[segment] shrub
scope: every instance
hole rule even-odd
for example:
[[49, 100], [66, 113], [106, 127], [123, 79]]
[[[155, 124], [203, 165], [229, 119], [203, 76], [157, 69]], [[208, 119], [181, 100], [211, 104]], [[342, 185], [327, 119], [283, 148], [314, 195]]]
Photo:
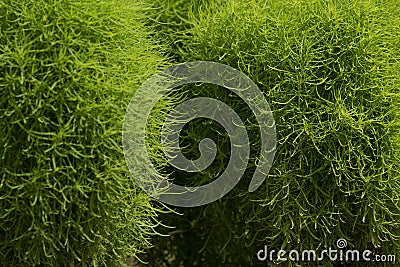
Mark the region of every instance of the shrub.
[[121, 146], [121, 131], [125, 109], [136, 88], [147, 78], [165, 64], [165, 59], [162, 55], [163, 48], [151, 39], [153, 29], [145, 25], [144, 16], [146, 7], [136, 1], [122, 0], [101, 1], [37, 0], [16, 1], [6, 0], [0, 2], [0, 149], [0, 266], [110, 266], [126, 264], [128, 257], [135, 256], [150, 245], [149, 235], [154, 233], [156, 210], [142, 191], [138, 189], [126, 168]]
[[[297, 250], [334, 248], [337, 239], [344, 238], [349, 242], [348, 248], [362, 250], [369, 249], [381, 254], [397, 254], [400, 249], [400, 203], [399, 104], [400, 99], [399, 36], [400, 23], [396, 1], [355, 0], [271, 1], [227, 1], [205, 4], [191, 15], [185, 27], [190, 29], [172, 33], [165, 29], [176, 40], [182, 40], [179, 49], [171, 49], [182, 61], [207, 60], [220, 62], [239, 69], [253, 79], [264, 93], [274, 113], [278, 138], [277, 151], [274, 164], [264, 185], [252, 194], [246, 192], [252, 173], [251, 164], [239, 187], [219, 201], [204, 207], [193, 209], [177, 209], [183, 216], [164, 216], [165, 222], [178, 228], [169, 239], [157, 238], [161, 253], [167, 247], [173, 259], [186, 265], [217, 266], [223, 261], [225, 265], [246, 266], [257, 263], [256, 252], [266, 245], [271, 249]], [[227, 100], [234, 104], [237, 113], [248, 119], [248, 126], [253, 136], [258, 134], [256, 126], [252, 128], [252, 117], [244, 107], [236, 107], [236, 100]], [[215, 94], [222, 99], [228, 99], [226, 91], [216, 88], [208, 92], [192, 87], [188, 95]], [[213, 136], [212, 129], [199, 126], [196, 130], [187, 129], [183, 135], [199, 139], [195, 134], [201, 129], [201, 136]], [[227, 141], [219, 140], [218, 146], [223, 152]], [[218, 172], [214, 169], [207, 169], [208, 173]], [[255, 136], [251, 144], [258, 144]]]

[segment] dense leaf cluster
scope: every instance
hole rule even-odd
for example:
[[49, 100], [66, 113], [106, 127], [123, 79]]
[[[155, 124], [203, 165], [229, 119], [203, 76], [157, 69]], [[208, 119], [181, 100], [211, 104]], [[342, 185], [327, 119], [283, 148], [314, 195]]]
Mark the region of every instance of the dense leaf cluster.
[[144, 24], [145, 6], [136, 1], [100, 1], [38, 0], [16, 1], [6, 0], [0, 2], [0, 214], [0, 266], [119, 266], [149, 246], [149, 234], [154, 232], [156, 210], [151, 204], [148, 197], [137, 188], [125, 165], [121, 145], [121, 131], [125, 109], [136, 88], [147, 78], [165, 64], [161, 47], [151, 39], [152, 29]]
[[[265, 245], [272, 249], [322, 249], [335, 246], [336, 239], [345, 238], [349, 243], [348, 248], [363, 250], [369, 249], [382, 254], [396, 254], [400, 249], [400, 155], [399, 114], [400, 100], [399, 7], [396, 1], [321, 0], [305, 1], [242, 1], [229, 0], [216, 3], [211, 1], [193, 1], [174, 6], [175, 1], [159, 1], [165, 10], [158, 18], [160, 31], [171, 40], [171, 53], [181, 61], [206, 60], [220, 62], [239, 69], [253, 79], [261, 88], [274, 113], [278, 137], [277, 152], [274, 164], [263, 187], [251, 194], [245, 192], [252, 176], [251, 163], [241, 188], [205, 208], [179, 211], [185, 214], [184, 218], [169, 215], [164, 220], [182, 230], [164, 243], [177, 260], [189, 265], [205, 261], [201, 266], [213, 266], [220, 263], [245, 266], [257, 262], [255, 253]], [[182, 137], [190, 136], [196, 145], [196, 136], [214, 136], [216, 128], [203, 126], [188, 128]], [[257, 136], [258, 132], [249, 110], [236, 104], [236, 100], [228, 100], [242, 117], [247, 118], [250, 135]], [[229, 99], [227, 92], [215, 87], [210, 94], [220, 99]], [[218, 143], [219, 152], [226, 153], [226, 140]], [[191, 96], [206, 91], [194, 87], [189, 90]], [[198, 175], [203, 176], [221, 171], [216, 167]], [[252, 143], [255, 153], [260, 140], [254, 137]]]

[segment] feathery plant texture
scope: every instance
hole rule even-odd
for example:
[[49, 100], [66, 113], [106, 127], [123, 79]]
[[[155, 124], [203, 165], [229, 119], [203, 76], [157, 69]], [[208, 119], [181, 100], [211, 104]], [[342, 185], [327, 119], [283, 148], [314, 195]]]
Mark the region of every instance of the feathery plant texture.
[[[361, 250], [370, 249], [380, 254], [400, 254], [400, 65], [400, 7], [397, 0], [349, 0], [245, 1], [227, 0], [216, 3], [209, 1], [188, 1], [183, 5], [179, 1], [159, 0], [161, 13], [156, 11], [155, 19], [161, 34], [168, 35], [172, 43], [170, 52], [180, 61], [207, 60], [220, 62], [239, 69], [251, 78], [259, 85], [271, 107], [276, 121], [278, 141], [274, 164], [263, 186], [253, 193], [245, 192], [252, 175], [251, 168], [252, 160], [247, 174], [242, 179], [239, 187], [219, 201], [204, 207], [193, 209], [176, 209], [185, 216], [166, 215], [165, 222], [178, 228], [169, 239], [157, 238], [160, 248], [163, 241], [177, 262], [181, 261], [188, 265], [204, 261], [201, 266], [217, 266], [214, 264], [256, 264], [256, 252], [266, 244], [271, 249], [316, 249], [335, 248], [335, 241], [341, 237], [349, 241], [348, 248]], [[241, 117], [248, 118], [249, 135], [259, 135], [252, 114], [222, 89], [217, 87], [210, 91], [193, 86], [185, 91], [190, 96], [208, 94], [228, 101]], [[189, 137], [195, 140], [215, 135], [212, 128], [202, 127], [187, 127], [182, 139]], [[219, 150], [225, 154], [228, 140], [217, 140]], [[252, 145], [256, 152], [259, 139], [252, 137]], [[219, 173], [215, 165], [205, 173]]]
[[0, 2], [0, 189], [0, 266], [123, 266], [129, 257], [136, 256], [151, 244], [149, 236], [154, 233], [157, 211], [143, 192], [137, 188], [125, 165], [121, 144], [121, 131], [125, 109], [136, 88], [152, 74], [167, 65], [162, 47], [152, 39], [153, 29], [145, 24], [145, 11], [147, 7], [138, 1], [126, 0], [97, 1], [41, 0], [12, 1], [6, 0]]

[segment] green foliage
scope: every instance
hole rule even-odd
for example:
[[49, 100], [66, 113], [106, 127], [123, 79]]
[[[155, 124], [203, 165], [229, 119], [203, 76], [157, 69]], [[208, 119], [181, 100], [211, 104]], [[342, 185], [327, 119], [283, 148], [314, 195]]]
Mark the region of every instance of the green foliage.
[[146, 7], [136, 1], [126, 0], [96, 1], [42, 0], [11, 1], [5, 0], [0, 2], [0, 226], [0, 266], [120, 266], [127, 262], [128, 257], [135, 256], [149, 246], [149, 235], [154, 232], [156, 209], [149, 201], [148, 197], [138, 189], [126, 168], [121, 146], [121, 131], [125, 109], [136, 88], [147, 78], [165, 64], [165, 59], [162, 55], [163, 48], [150, 38], [154, 31], [144, 23]]
[[207, 4], [208, 0], [145, 0], [152, 8], [148, 10], [147, 15], [148, 15], [150, 24], [154, 25], [157, 31], [156, 34], [159, 39], [165, 44], [169, 46], [169, 51], [175, 61], [182, 61], [179, 51], [185, 44], [185, 36], [190, 34], [190, 30], [191, 22], [190, 17], [199, 12]]
[[[400, 35], [399, 7], [397, 1], [358, 0], [268, 1], [242, 1], [228, 0], [216, 3], [210, 2], [190, 13], [181, 31], [162, 30], [174, 40], [181, 40], [178, 46], [173, 46], [171, 50], [181, 61], [206, 60], [221, 62], [241, 70], [257, 83], [271, 106], [276, 121], [278, 140], [275, 162], [265, 184], [254, 193], [247, 193], [246, 189], [252, 175], [252, 164], [238, 187], [220, 201], [197, 209], [177, 209], [184, 216], [166, 215], [163, 221], [178, 228], [169, 239], [157, 238], [159, 251], [169, 250], [172, 261], [176, 263], [183, 262], [185, 266], [218, 266], [222, 262], [228, 266], [247, 266], [257, 261], [255, 253], [265, 245], [272, 249], [315, 249], [334, 248], [337, 239], [344, 238], [349, 241], [349, 248], [362, 250], [369, 249], [382, 254], [397, 254], [400, 249], [400, 128], [400, 83]], [[257, 136], [258, 132], [252, 123], [254, 119], [245, 108], [237, 105], [224, 90], [216, 88], [207, 93], [234, 104], [236, 112], [246, 118], [250, 135]], [[194, 147], [200, 136], [214, 136], [213, 128], [203, 126], [186, 128], [183, 138], [192, 137]], [[218, 140], [219, 153], [226, 153], [227, 140]], [[191, 87], [187, 96], [202, 95], [205, 91]], [[173, 7], [159, 18], [169, 17], [173, 13]], [[175, 13], [192, 9], [180, 6]], [[215, 165], [207, 173], [219, 173]], [[257, 144], [257, 137], [253, 137], [252, 144]]]

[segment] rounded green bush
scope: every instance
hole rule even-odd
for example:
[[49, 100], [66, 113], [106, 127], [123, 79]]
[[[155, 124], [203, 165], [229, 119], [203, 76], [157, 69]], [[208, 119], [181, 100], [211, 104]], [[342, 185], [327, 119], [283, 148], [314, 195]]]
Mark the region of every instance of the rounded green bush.
[[144, 16], [146, 7], [136, 1], [128, 0], [92, 1], [48, 0], [29, 0], [19, 1], [5, 0], [0, 2], [0, 214], [0, 266], [120, 266], [126, 264], [129, 257], [136, 256], [150, 245], [149, 236], [154, 232], [156, 209], [149, 201], [148, 197], [137, 188], [126, 167], [122, 152], [121, 131], [125, 109], [136, 88], [161, 67], [166, 65], [162, 47], [152, 40], [153, 30], [146, 25]]
[[[184, 30], [173, 33], [164, 29], [165, 34], [172, 34], [171, 39], [181, 41], [170, 50], [182, 61], [205, 60], [220, 62], [239, 69], [253, 79], [259, 86], [271, 106], [276, 122], [278, 141], [274, 164], [263, 186], [253, 193], [246, 192], [253, 170], [251, 164], [256, 163], [256, 154], [238, 188], [219, 201], [204, 207], [193, 209], [177, 209], [183, 216], [166, 216], [163, 221], [177, 228], [169, 239], [157, 238], [161, 252], [167, 247], [174, 261], [203, 266], [217, 266], [222, 262], [227, 266], [247, 266], [258, 263], [256, 253], [266, 245], [271, 249], [299, 250], [335, 248], [336, 240], [343, 238], [348, 241], [348, 248], [362, 251], [368, 249], [381, 254], [396, 254], [399, 258], [400, 244], [400, 67], [400, 35], [399, 5], [396, 1], [354, 0], [242, 1], [228, 0], [216, 3], [209, 1], [190, 15]], [[252, 115], [221, 89], [214, 89], [209, 93], [234, 105], [238, 114], [248, 119], [250, 134], [259, 134]], [[198, 136], [214, 136], [212, 127], [200, 126], [195, 130], [188, 129], [182, 135], [192, 137], [194, 148]], [[219, 152], [225, 150], [227, 140], [219, 141]], [[220, 165], [198, 176], [218, 172]], [[255, 136], [251, 144], [257, 146], [259, 140]], [[197, 95], [192, 87], [189, 96]], [[164, 16], [174, 14], [170, 9]], [[332, 262], [326, 262], [324, 266], [331, 266]], [[202, 93], [207, 90], [198, 89]]]

